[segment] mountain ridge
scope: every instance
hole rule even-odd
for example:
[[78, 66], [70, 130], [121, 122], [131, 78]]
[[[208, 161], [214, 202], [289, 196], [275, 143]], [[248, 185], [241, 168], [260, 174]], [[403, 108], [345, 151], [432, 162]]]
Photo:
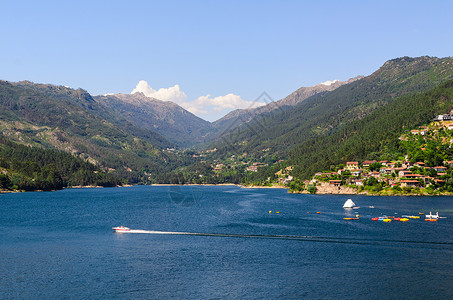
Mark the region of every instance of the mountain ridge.
[[161, 100], [145, 96], [142, 92], [132, 94], [118, 94], [100, 95], [94, 97], [95, 101], [112, 110], [137, 126], [154, 131], [165, 137], [173, 143], [181, 147], [192, 146], [197, 143], [203, 142], [203, 136], [207, 134], [211, 129], [211, 123], [200, 118], [186, 110], [174, 102]]

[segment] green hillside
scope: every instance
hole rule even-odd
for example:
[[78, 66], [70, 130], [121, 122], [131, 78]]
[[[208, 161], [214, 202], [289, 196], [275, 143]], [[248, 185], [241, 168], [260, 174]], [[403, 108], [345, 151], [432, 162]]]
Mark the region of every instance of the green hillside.
[[453, 109], [453, 79], [427, 92], [403, 96], [396, 99], [391, 103], [376, 110], [364, 118], [352, 122], [331, 135], [318, 137], [309, 140], [294, 148], [290, 153], [290, 159], [294, 166], [293, 174], [304, 179], [311, 177], [316, 172], [329, 169], [331, 165], [335, 165], [348, 161], [372, 159], [379, 160], [396, 160], [408, 152], [406, 148], [398, 139], [405, 130], [430, 122], [436, 115], [446, 113]]
[[229, 155], [233, 151], [239, 153], [245, 152], [260, 156], [265, 152], [285, 158], [293, 147], [308, 140], [321, 136], [332, 134], [350, 123], [364, 118], [375, 110], [388, 104], [401, 95], [428, 90], [449, 79], [453, 79], [453, 58], [420, 57], [416, 58], [403, 57], [386, 62], [379, 70], [369, 76], [338, 88], [333, 91], [318, 94], [307, 99], [293, 107], [283, 107], [279, 110], [264, 114], [244, 125], [240, 126], [231, 132], [222, 136], [214, 145], [225, 155]]
[[33, 191], [34, 190], [54, 190], [74, 186], [114, 186], [121, 185], [123, 181], [119, 178], [105, 173], [98, 167], [81, 159], [64, 152], [25, 146], [12, 142], [5, 138], [0, 136], [0, 191], [17, 190]]
[[165, 139], [153, 132], [146, 129], [139, 128], [111, 113], [102, 106], [96, 104], [89, 94], [81, 90], [73, 90], [68, 88], [45, 85], [37, 85], [26, 82], [14, 84], [0, 80], [0, 132], [10, 139], [23, 144], [44, 148], [61, 150], [79, 157], [132, 182], [139, 182], [145, 172], [148, 179], [165, 170], [172, 162], [178, 160], [171, 154], [165, 153], [159, 148], [168, 144]]

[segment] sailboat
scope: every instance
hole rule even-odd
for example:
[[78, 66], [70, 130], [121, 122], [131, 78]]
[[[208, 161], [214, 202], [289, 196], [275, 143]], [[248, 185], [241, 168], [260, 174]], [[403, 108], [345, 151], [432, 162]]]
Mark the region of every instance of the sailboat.
[[349, 199], [344, 203], [343, 208], [352, 208], [356, 206], [354, 202], [350, 199]]

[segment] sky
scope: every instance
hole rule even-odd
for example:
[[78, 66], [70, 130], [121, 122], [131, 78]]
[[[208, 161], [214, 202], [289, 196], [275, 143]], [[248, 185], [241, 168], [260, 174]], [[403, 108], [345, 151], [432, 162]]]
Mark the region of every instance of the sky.
[[94, 1], [18, 1], [0, 0], [0, 80], [15, 81], [28, 80], [38, 83], [47, 83], [85, 89], [93, 95], [139, 91], [166, 101], [174, 101], [203, 119], [214, 121], [234, 109], [263, 105], [263, 100], [258, 97], [265, 92], [271, 97], [264, 101], [279, 100], [303, 86], [311, 86], [330, 80], [345, 80], [360, 75], [370, 75], [390, 59], [405, 56], [427, 56], [445, 57], [453, 55], [453, 27], [451, 23], [452, 0], [438, 1], [291, 1], [287, 0], [233, 1]]

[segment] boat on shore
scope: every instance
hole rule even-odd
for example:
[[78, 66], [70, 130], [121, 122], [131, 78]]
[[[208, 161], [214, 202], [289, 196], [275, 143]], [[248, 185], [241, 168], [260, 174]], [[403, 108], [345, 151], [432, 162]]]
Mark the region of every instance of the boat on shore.
[[125, 232], [129, 232], [130, 230], [130, 228], [122, 226], [117, 226], [119, 227], [115, 227], [111, 228], [115, 231], [114, 232], [118, 233]]

